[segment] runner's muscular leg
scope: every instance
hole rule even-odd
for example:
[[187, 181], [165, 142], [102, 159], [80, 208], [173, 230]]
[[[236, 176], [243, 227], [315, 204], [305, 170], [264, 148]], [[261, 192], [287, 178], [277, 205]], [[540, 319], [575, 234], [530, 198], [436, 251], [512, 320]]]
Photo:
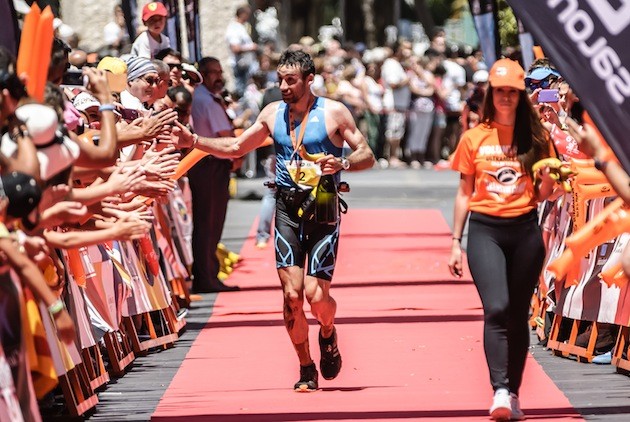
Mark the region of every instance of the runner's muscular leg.
[[304, 289], [307, 300], [311, 307], [311, 312], [321, 325], [321, 331], [324, 338], [332, 336], [334, 320], [336, 312], [336, 301], [331, 297], [329, 292], [331, 281], [306, 275], [304, 282]]
[[277, 269], [283, 290], [284, 298], [283, 314], [286, 328], [296, 351], [301, 365], [304, 366], [310, 365], [313, 361], [310, 355], [308, 337], [308, 325], [303, 308], [304, 298], [304, 270], [297, 266], [291, 266]]

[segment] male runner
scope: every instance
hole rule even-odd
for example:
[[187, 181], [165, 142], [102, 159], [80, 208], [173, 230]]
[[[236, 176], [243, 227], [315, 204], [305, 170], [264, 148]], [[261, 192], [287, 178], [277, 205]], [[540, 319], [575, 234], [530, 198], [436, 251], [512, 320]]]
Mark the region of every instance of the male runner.
[[[373, 167], [374, 157], [364, 137], [357, 128], [349, 110], [339, 102], [314, 96], [310, 89], [314, 76], [314, 65], [311, 57], [304, 51], [287, 51], [282, 54], [278, 67], [278, 74], [283, 101], [272, 102], [262, 110], [256, 122], [237, 138], [209, 139], [190, 134], [182, 125], [182, 141], [218, 157], [239, 157], [259, 146], [269, 135], [273, 138], [277, 157], [276, 172], [276, 184], [278, 191], [276, 202], [275, 241], [277, 269], [284, 293], [284, 319], [287, 330], [298, 356], [300, 365], [300, 378], [293, 388], [297, 391], [315, 391], [318, 387], [318, 373], [309, 349], [307, 320], [303, 308], [304, 296], [310, 305], [312, 313], [320, 325], [319, 340], [321, 352], [320, 369], [325, 379], [333, 379], [339, 374], [342, 362], [337, 345], [337, 336], [334, 324], [336, 303], [329, 293], [336, 257], [339, 235], [339, 221], [335, 224], [322, 224], [298, 217], [298, 210], [306, 196], [293, 177], [308, 169], [313, 170], [313, 164], [299, 159], [300, 144], [311, 154], [326, 153], [314, 162], [321, 170], [322, 175], [336, 174], [341, 170], [359, 170]], [[348, 157], [341, 157], [344, 140], [353, 151]]]

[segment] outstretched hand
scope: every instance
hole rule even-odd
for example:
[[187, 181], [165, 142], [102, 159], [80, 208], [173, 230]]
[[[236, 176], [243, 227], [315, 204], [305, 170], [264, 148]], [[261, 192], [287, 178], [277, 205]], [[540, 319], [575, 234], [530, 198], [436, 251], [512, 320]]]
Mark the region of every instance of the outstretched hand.
[[174, 145], [178, 148], [189, 148], [193, 146], [194, 138], [192, 132], [185, 126], [178, 121], [175, 121], [171, 133], [171, 138]]

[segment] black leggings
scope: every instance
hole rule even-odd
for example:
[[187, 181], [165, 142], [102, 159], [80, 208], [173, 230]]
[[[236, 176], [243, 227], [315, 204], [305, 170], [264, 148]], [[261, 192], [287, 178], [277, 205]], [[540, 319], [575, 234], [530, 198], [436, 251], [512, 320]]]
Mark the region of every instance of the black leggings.
[[525, 215], [513, 218], [500, 218], [473, 212], [470, 217], [467, 252], [469, 268], [483, 305], [484, 315], [484, 347], [493, 389], [505, 388], [517, 395], [520, 387], [529, 345], [529, 334], [528, 317], [531, 298], [541, 270], [545, 255], [545, 249], [535, 210]]

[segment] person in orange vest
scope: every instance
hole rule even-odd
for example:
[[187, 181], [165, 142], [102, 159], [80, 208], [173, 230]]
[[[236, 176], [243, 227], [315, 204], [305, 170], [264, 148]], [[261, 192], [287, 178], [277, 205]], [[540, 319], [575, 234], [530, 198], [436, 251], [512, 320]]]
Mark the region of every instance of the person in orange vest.
[[463, 272], [461, 243], [466, 219], [470, 214], [470, 224], [468, 234], [468, 264], [483, 305], [484, 317], [484, 345], [494, 397], [489, 413], [494, 420], [522, 419], [524, 415], [520, 408], [518, 397], [529, 343], [528, 313], [531, 298], [543, 264], [545, 248], [537, 218], [537, 203], [547, 198], [552, 192], [554, 182], [547, 167], [540, 170], [536, 183], [532, 171], [532, 164], [550, 155], [550, 141], [525, 91], [524, 71], [517, 62], [502, 58], [494, 64], [489, 73], [489, 85], [482, 111], [482, 123], [464, 133], [453, 156], [452, 168], [461, 173], [454, 209], [453, 240], [449, 268], [454, 277], [462, 277]]

